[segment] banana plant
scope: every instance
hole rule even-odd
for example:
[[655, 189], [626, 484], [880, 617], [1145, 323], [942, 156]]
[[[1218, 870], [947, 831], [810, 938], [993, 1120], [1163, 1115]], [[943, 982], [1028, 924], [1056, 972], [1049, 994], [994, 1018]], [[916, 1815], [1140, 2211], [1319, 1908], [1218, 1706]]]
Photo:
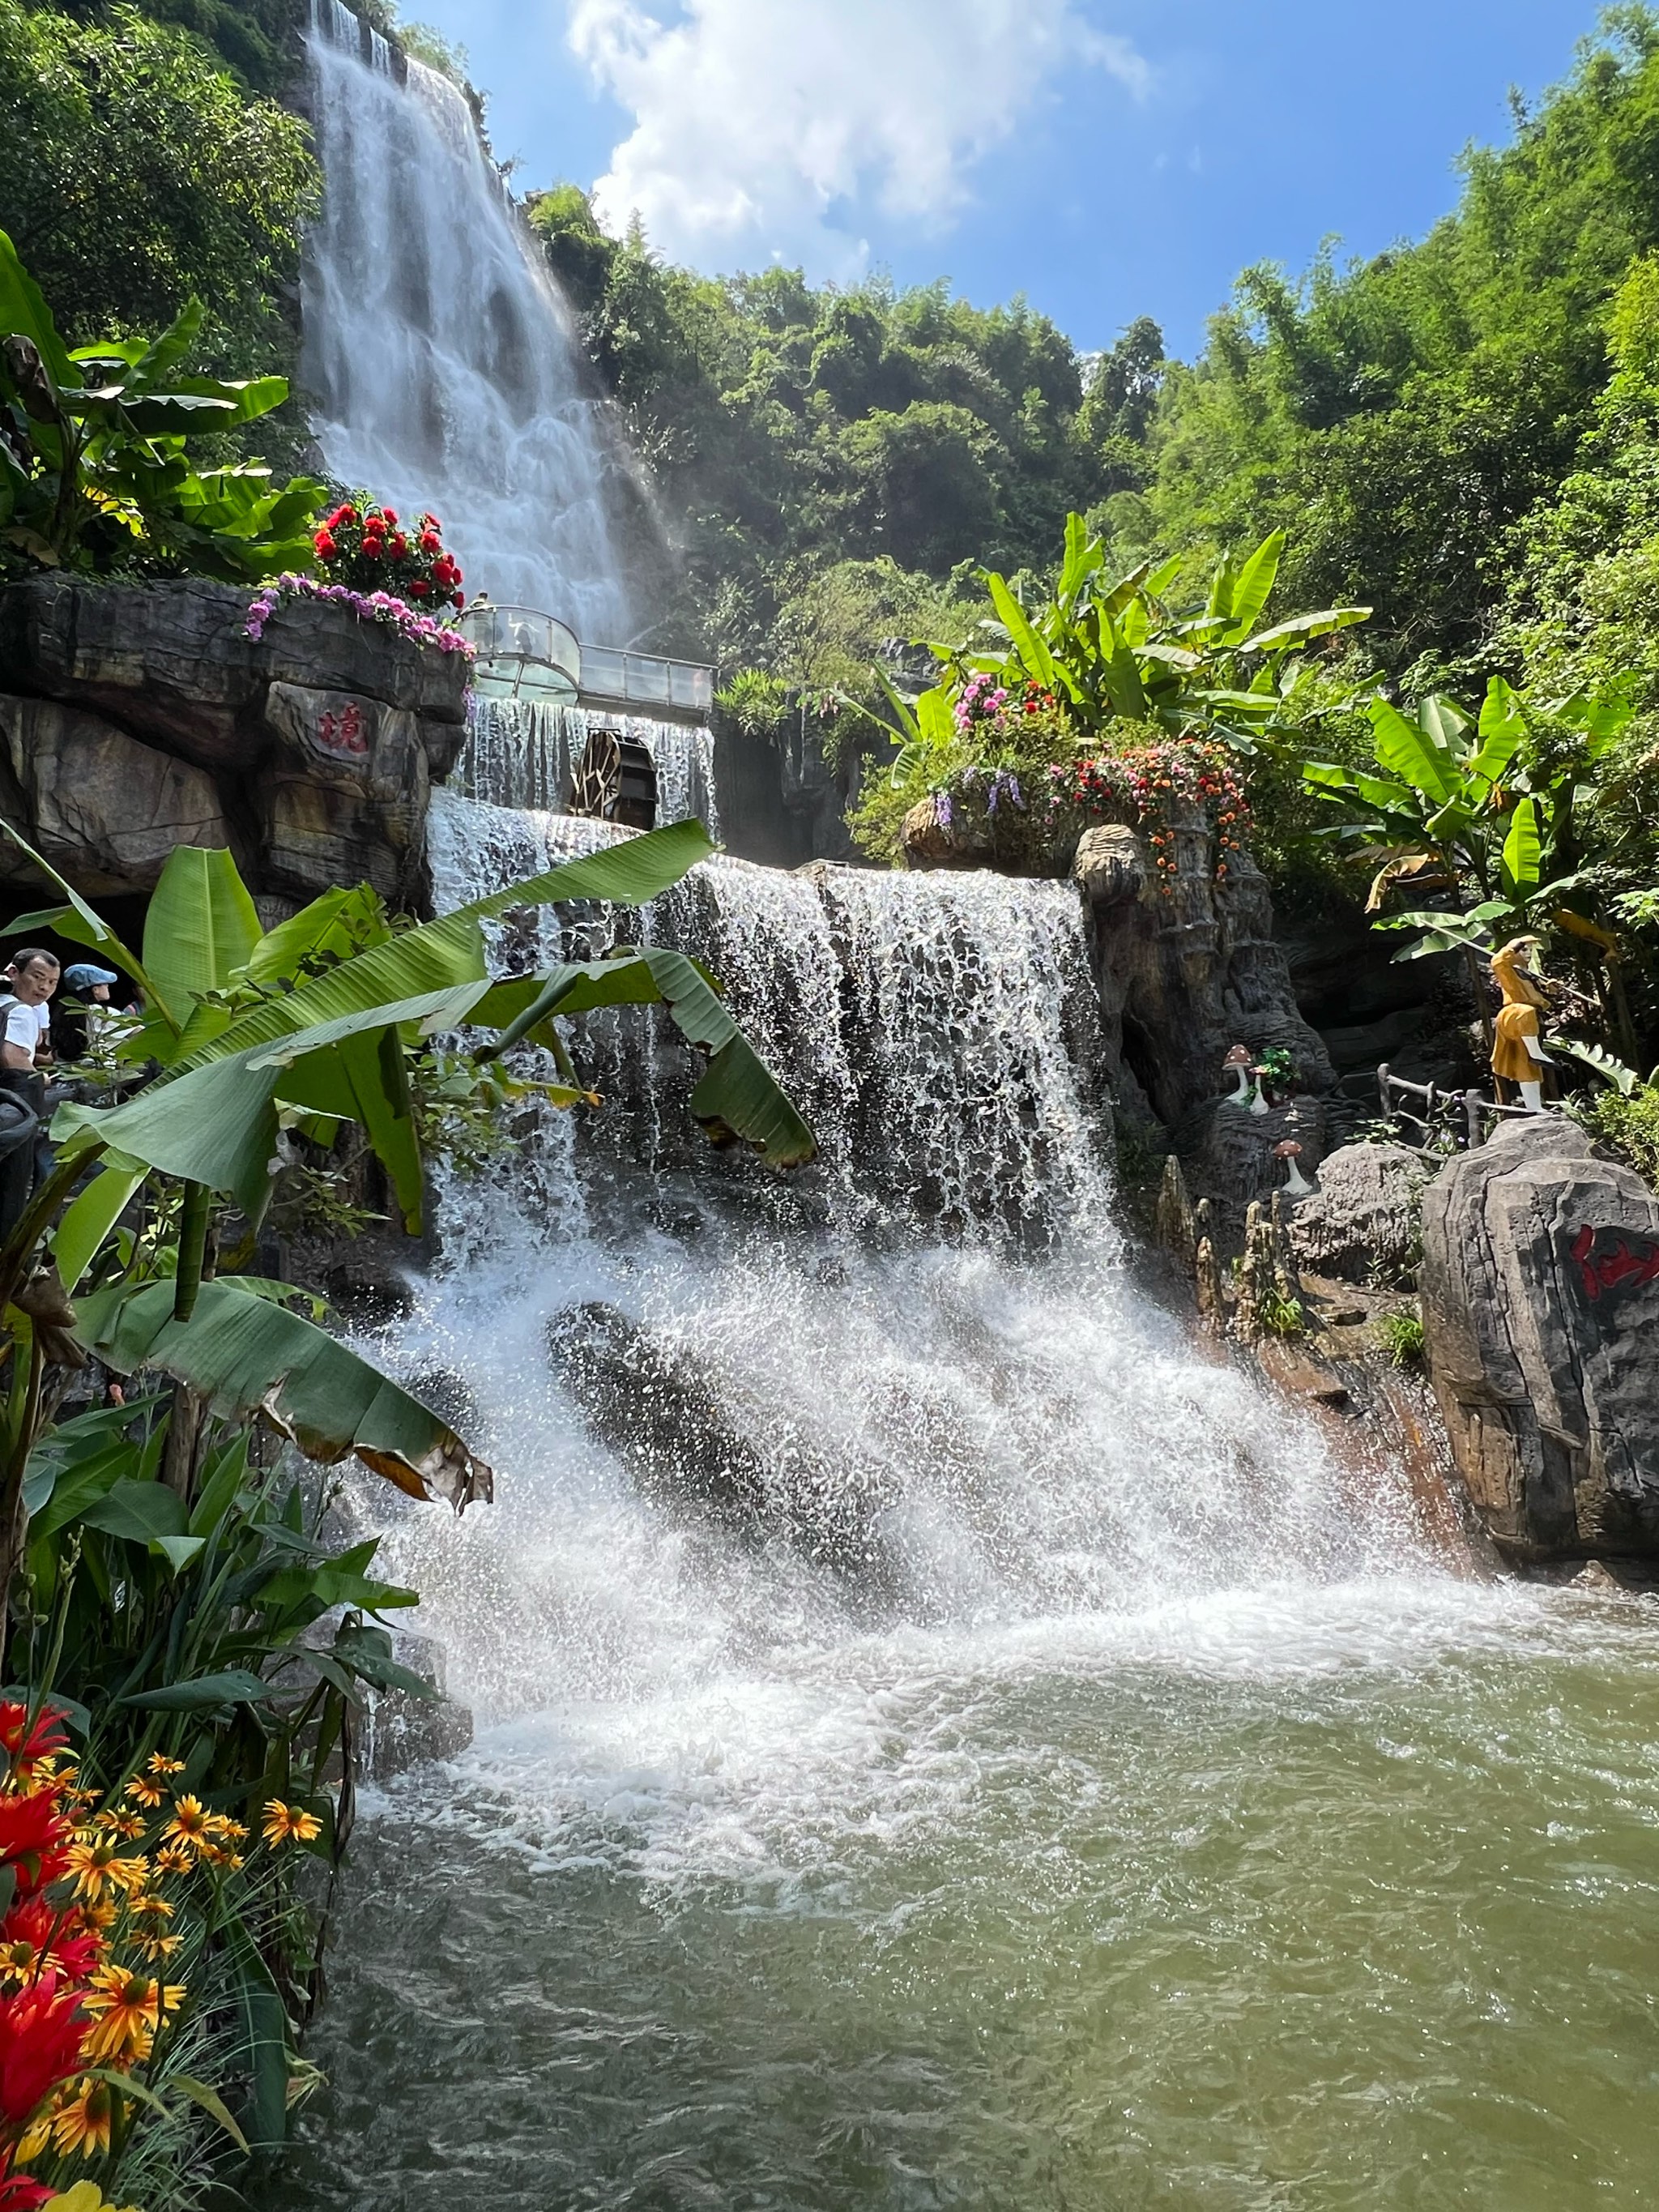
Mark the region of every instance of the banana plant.
[[[1615, 742], [1633, 712], [1628, 684], [1622, 681], [1543, 707], [1494, 677], [1476, 716], [1443, 695], [1430, 696], [1410, 717], [1381, 698], [1369, 707], [1377, 774], [1330, 763], [1305, 762], [1302, 779], [1311, 793], [1343, 808], [1348, 817], [1334, 832], [1375, 868], [1367, 905], [1379, 928], [1417, 933], [1396, 958], [1404, 961], [1458, 949], [1474, 957], [1516, 934], [1552, 921], [1607, 950], [1614, 941], [1569, 903], [1589, 882], [1574, 854], [1574, 823], [1585, 771]], [[1388, 898], [1400, 890], [1440, 892], [1446, 906], [1386, 914]], [[1569, 734], [1567, 758], [1546, 766], [1535, 739], [1546, 722]]]
[[[419, 927], [395, 931], [368, 890], [330, 892], [267, 933], [228, 853], [179, 848], [170, 858], [147, 915], [142, 957], [9, 826], [6, 831], [64, 900], [19, 922], [23, 932], [49, 930], [106, 954], [143, 988], [148, 1012], [121, 1050], [130, 1063], [160, 1061], [161, 1073], [123, 1103], [64, 1107], [54, 1123], [60, 1164], [0, 1256], [0, 1297], [13, 1346], [0, 1532], [11, 1528], [34, 1437], [43, 1374], [68, 1338], [122, 1374], [155, 1370], [175, 1378], [222, 1419], [264, 1419], [313, 1458], [329, 1462], [349, 1452], [411, 1495], [465, 1504], [490, 1492], [490, 1471], [453, 1428], [252, 1279], [209, 1275], [213, 1222], [228, 1200], [256, 1226], [270, 1202], [279, 1131], [286, 1121], [325, 1133], [347, 1120], [361, 1125], [413, 1229], [421, 1222], [422, 1168], [406, 1060], [430, 1033], [462, 1028], [499, 1031], [485, 1065], [522, 1040], [547, 1046], [565, 1079], [537, 1086], [563, 1108], [588, 1100], [557, 1024], [598, 1005], [662, 1004], [708, 1062], [690, 1104], [714, 1143], [749, 1142], [774, 1166], [804, 1164], [816, 1149], [810, 1130], [726, 1011], [712, 977], [685, 957], [654, 949], [500, 981], [489, 974], [483, 925], [513, 908], [576, 899], [635, 906], [665, 890], [713, 849], [701, 823], [678, 823], [556, 867]], [[117, 1224], [141, 1186], [160, 1178], [183, 1190], [171, 1273], [134, 1266]], [[44, 1322], [27, 1311], [43, 1243], [53, 1262]], [[67, 1302], [91, 1276], [96, 1283], [71, 1310]]]
[[205, 317], [202, 301], [191, 299], [169, 328], [154, 341], [113, 339], [73, 349], [66, 348], [49, 309], [7, 234], [0, 230], [0, 545], [41, 567], [97, 571], [118, 566], [179, 567], [228, 581], [252, 581], [312, 562], [311, 526], [327, 488], [306, 476], [278, 487], [263, 464], [242, 462], [198, 471], [186, 458], [186, 441], [204, 433], [229, 431], [266, 416], [288, 398], [288, 380], [278, 376], [231, 381], [189, 374], [183, 368]]
[[1107, 580], [1104, 544], [1076, 513], [1068, 517], [1063, 561], [1054, 591], [1040, 608], [1028, 609], [1002, 574], [981, 572], [994, 612], [981, 625], [983, 643], [945, 656], [947, 689], [955, 690], [969, 673], [993, 672], [1012, 690], [1031, 684], [1054, 693], [1086, 737], [1117, 722], [1143, 723], [1161, 734], [1218, 738], [1245, 752], [1284, 727], [1296, 688], [1306, 675], [1299, 659], [1307, 645], [1368, 619], [1367, 607], [1334, 608], [1263, 624], [1285, 548], [1285, 532], [1274, 532], [1240, 562], [1225, 555], [1207, 574], [1181, 556]]

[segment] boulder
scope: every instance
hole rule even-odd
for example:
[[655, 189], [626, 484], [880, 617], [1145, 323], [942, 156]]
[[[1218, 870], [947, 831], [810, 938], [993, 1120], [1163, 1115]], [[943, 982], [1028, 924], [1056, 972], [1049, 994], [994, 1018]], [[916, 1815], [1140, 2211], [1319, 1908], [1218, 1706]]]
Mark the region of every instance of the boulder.
[[[1261, 1115], [1226, 1097], [1209, 1100], [1180, 1120], [1171, 1134], [1192, 1190], [1211, 1199], [1230, 1242], [1235, 1241], [1249, 1204], [1267, 1200], [1286, 1182], [1286, 1163], [1274, 1154], [1276, 1145], [1292, 1139], [1303, 1146], [1299, 1164], [1305, 1176], [1322, 1172], [1327, 1115], [1322, 1099], [1301, 1094]], [[1316, 1202], [1306, 1198], [1298, 1203], [1305, 1207]]]
[[33, 578], [0, 591], [0, 662], [11, 688], [99, 709], [131, 731], [210, 769], [240, 770], [257, 763], [270, 743], [259, 709], [273, 681], [368, 696], [415, 714], [422, 725], [434, 774], [447, 774], [464, 743], [468, 660], [412, 645], [386, 626], [358, 619], [348, 608], [317, 601], [289, 601], [273, 613], [257, 643], [245, 634], [252, 589], [198, 579], [167, 580], [143, 585], [94, 584], [56, 574]]
[[404, 1689], [381, 1690], [373, 1694], [362, 1753], [363, 1769], [373, 1780], [387, 1780], [421, 1764], [454, 1758], [471, 1743], [475, 1729], [471, 1711], [447, 1695], [446, 1652], [436, 1640], [402, 1629], [392, 1631], [392, 1653], [397, 1663], [429, 1685], [437, 1695], [427, 1698]]
[[878, 1501], [869, 1489], [829, 1466], [808, 1464], [796, 1450], [774, 1456], [736, 1427], [714, 1392], [680, 1352], [611, 1305], [595, 1301], [556, 1313], [548, 1323], [547, 1340], [552, 1370], [580, 1407], [592, 1437], [623, 1461], [645, 1493], [665, 1506], [752, 1539], [779, 1535], [811, 1559], [839, 1571], [884, 1576], [889, 1569], [874, 1523]]
[[365, 695], [273, 681], [267, 696], [264, 715], [277, 742], [258, 780], [263, 881], [272, 889], [308, 898], [335, 885], [368, 881], [393, 905], [408, 900], [422, 854], [430, 775], [416, 715]]
[[[0, 696], [0, 739], [3, 739], [5, 772], [0, 793], [9, 818], [22, 827], [44, 858], [88, 896], [152, 890], [174, 845], [228, 846], [233, 839], [215, 781], [200, 769], [141, 743], [95, 714], [36, 699]], [[0, 854], [0, 882], [45, 886], [46, 880], [7, 840]]]
[[1317, 1194], [1300, 1202], [1292, 1218], [1291, 1237], [1298, 1261], [1320, 1274], [1354, 1282], [1402, 1283], [1414, 1273], [1421, 1252], [1422, 1196], [1434, 1172], [1434, 1164], [1406, 1147], [1392, 1144], [1354, 1144], [1331, 1152], [1319, 1165]]
[[907, 866], [922, 869], [985, 868], [993, 865], [992, 844], [983, 817], [962, 808], [947, 821], [940, 821], [935, 799], [930, 795], [910, 808], [902, 823], [901, 835]]
[[[0, 589], [0, 690], [14, 695], [4, 733], [13, 771], [3, 797], [26, 833], [79, 888], [100, 896], [149, 890], [173, 842], [230, 845], [258, 900], [299, 902], [333, 886], [367, 879], [393, 904], [418, 896], [430, 784], [452, 769], [464, 742], [468, 659], [422, 647], [334, 602], [287, 601], [270, 617], [258, 641], [246, 635], [251, 590], [193, 579], [139, 585], [100, 584], [54, 574]], [[18, 865], [0, 860], [0, 879], [19, 880]]]
[[167, 750], [210, 769], [246, 768], [262, 749], [257, 728], [244, 728], [264, 690], [258, 648], [244, 632], [252, 592], [196, 578], [149, 586], [94, 586], [60, 573], [33, 578], [0, 591], [0, 666], [9, 687], [95, 710]]
[[1631, 1170], [1604, 1157], [1583, 1131], [1554, 1115], [1502, 1124], [1486, 1145], [1452, 1160], [1424, 1196], [1421, 1299], [1431, 1376], [1464, 1482], [1493, 1540], [1511, 1557], [1534, 1561], [1601, 1554], [1650, 1557], [1659, 1554], [1659, 1197]]
[[1105, 823], [1089, 828], [1079, 840], [1073, 862], [1073, 876], [1090, 904], [1099, 910], [1139, 900], [1147, 890], [1149, 855], [1140, 835], [1125, 825]]

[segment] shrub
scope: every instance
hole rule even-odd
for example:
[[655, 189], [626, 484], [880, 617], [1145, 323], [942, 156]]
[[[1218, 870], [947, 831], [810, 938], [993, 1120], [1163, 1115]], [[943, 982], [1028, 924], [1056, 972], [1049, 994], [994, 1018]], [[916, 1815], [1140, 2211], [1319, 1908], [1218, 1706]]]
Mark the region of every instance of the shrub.
[[1425, 1358], [1425, 1328], [1420, 1315], [1414, 1312], [1395, 1312], [1382, 1316], [1376, 1324], [1377, 1337], [1394, 1366], [1401, 1369], [1421, 1367]]

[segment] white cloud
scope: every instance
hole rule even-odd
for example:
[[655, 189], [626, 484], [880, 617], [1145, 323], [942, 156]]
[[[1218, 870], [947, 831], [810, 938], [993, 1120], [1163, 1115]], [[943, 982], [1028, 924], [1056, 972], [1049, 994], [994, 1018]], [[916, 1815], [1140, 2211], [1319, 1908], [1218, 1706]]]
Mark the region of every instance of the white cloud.
[[1128, 40], [1100, 33], [1084, 20], [1074, 0], [689, 0], [678, 20], [662, 21], [633, 0], [568, 0], [568, 45], [598, 85], [635, 118], [594, 191], [602, 220], [619, 232], [637, 210], [653, 245], [673, 258], [722, 268], [769, 256], [804, 260], [814, 275], [853, 273], [866, 251], [850, 226], [872, 213], [926, 230], [943, 229], [967, 204], [974, 163], [1018, 129], [1062, 71], [1097, 68], [1138, 100], [1150, 88], [1150, 69]]

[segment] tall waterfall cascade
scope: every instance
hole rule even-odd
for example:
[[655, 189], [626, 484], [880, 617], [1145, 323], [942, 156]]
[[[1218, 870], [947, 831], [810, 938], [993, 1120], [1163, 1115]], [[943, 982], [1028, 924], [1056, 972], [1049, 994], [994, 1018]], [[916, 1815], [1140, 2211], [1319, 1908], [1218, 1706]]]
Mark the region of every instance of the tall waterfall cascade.
[[571, 317], [550, 274], [534, 258], [501, 179], [486, 158], [470, 106], [456, 85], [411, 58], [404, 71], [377, 33], [365, 48], [359, 19], [338, 0], [312, 0], [308, 44], [314, 129], [325, 178], [324, 210], [309, 238], [303, 289], [304, 380], [315, 401], [312, 426], [330, 472], [343, 483], [365, 485], [401, 510], [435, 512], [474, 591], [556, 613], [583, 637], [605, 643], [623, 639], [634, 625], [607, 514], [609, 481], [623, 465], [586, 384]]
[[467, 741], [450, 780], [451, 787], [472, 799], [505, 808], [556, 813], [562, 810], [592, 726], [616, 727], [646, 747], [655, 766], [658, 788], [657, 821], [660, 824], [696, 817], [703, 821], [715, 837], [720, 833], [711, 730], [705, 725], [663, 720], [553, 703], [478, 696], [469, 712]]
[[[866, 1632], [871, 1613], [966, 1633], [1079, 1615], [1099, 1624], [1180, 1592], [1313, 1585], [1425, 1557], [1402, 1486], [1384, 1481], [1362, 1511], [1318, 1437], [1225, 1368], [1206, 1363], [1129, 1285], [1111, 1210], [1109, 1118], [1093, 1086], [1094, 1007], [1081, 905], [1072, 886], [980, 875], [905, 875], [823, 866], [793, 874], [716, 858], [635, 916], [517, 916], [498, 933], [496, 962], [517, 972], [629, 939], [685, 949], [721, 977], [735, 1014], [815, 1127], [821, 1160], [786, 1179], [747, 1156], [711, 1153], [685, 1109], [697, 1069], [659, 1009], [588, 1017], [574, 1049], [604, 1107], [579, 1119], [528, 1103], [511, 1154], [471, 1182], [450, 1177], [441, 1195], [441, 1261], [396, 1349], [409, 1375], [460, 1377], [500, 1473], [500, 1504], [460, 1526], [418, 1510], [398, 1518], [390, 1545], [483, 1714], [503, 1717], [642, 1681], [752, 1667], [783, 1620], [836, 1639]], [[684, 1375], [754, 1481], [757, 1528], [737, 1535], [684, 1495], [641, 1486], [550, 1363], [549, 1328], [596, 1308], [621, 1313], [651, 1356]], [[623, 833], [551, 813], [496, 807], [446, 792], [434, 796], [430, 847], [437, 902], [452, 907]], [[852, 1516], [866, 1572], [825, 1565], [815, 1527], [833, 1553]]]

